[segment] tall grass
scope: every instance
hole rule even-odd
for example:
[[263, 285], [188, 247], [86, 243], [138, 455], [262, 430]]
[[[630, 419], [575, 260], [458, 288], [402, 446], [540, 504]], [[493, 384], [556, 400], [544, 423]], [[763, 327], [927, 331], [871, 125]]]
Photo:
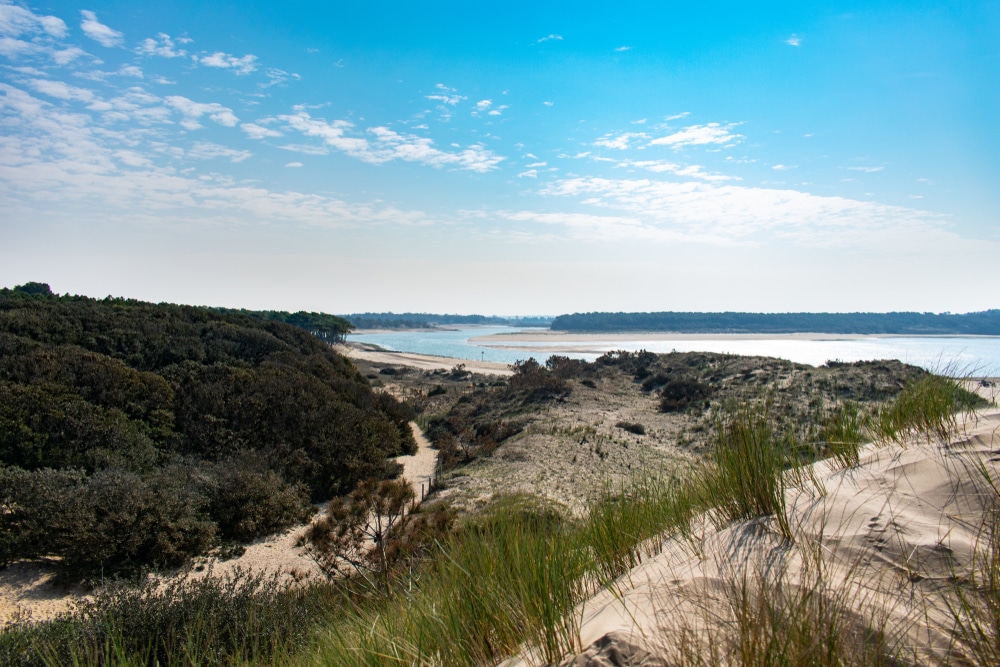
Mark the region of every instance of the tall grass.
[[406, 591], [372, 606], [361, 606], [331, 624], [308, 663], [347, 665], [490, 665], [518, 651], [525, 642], [536, 648], [545, 661], [555, 661], [578, 647], [578, 621], [573, 610], [585, 595], [584, 578], [588, 565], [587, 553], [578, 547], [577, 530], [556, 512], [539, 507], [537, 499], [511, 497], [500, 499], [483, 517], [467, 526], [447, 544], [441, 544], [441, 553]]
[[901, 443], [917, 434], [929, 438], [934, 436], [944, 439], [957, 430], [960, 415], [968, 414], [976, 408], [986, 405], [985, 399], [963, 388], [960, 380], [942, 375], [928, 375], [917, 381], [906, 385], [892, 401], [873, 410], [868, 418], [867, 429], [874, 441], [883, 444], [891, 442]]
[[666, 540], [675, 535], [689, 536], [692, 518], [702, 508], [699, 490], [690, 479], [647, 475], [639, 477], [630, 484], [615, 492], [607, 492], [592, 505], [579, 537], [594, 556], [593, 570], [600, 584], [606, 585], [638, 565], [643, 559], [660, 552]]
[[712, 462], [703, 477], [704, 505], [715, 508], [720, 524], [771, 515], [775, 515], [781, 534], [791, 540], [792, 534], [785, 509], [786, 469], [792, 462], [790, 455], [793, 444], [776, 439], [767, 403], [746, 403], [735, 408], [717, 424], [717, 435]]
[[330, 613], [338, 595], [327, 585], [292, 590], [275, 578], [239, 572], [225, 577], [208, 577], [195, 581], [177, 581], [162, 589], [151, 579], [138, 586], [114, 584], [82, 604], [78, 611], [43, 623], [22, 622], [0, 631], [0, 664], [26, 666], [87, 665], [189, 665], [282, 664], [290, 654], [307, 646], [312, 627]]

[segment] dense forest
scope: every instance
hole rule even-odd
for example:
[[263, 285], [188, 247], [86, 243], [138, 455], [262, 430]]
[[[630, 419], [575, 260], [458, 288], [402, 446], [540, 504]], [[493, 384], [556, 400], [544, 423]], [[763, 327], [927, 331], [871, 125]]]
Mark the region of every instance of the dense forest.
[[243, 541], [275, 531], [309, 516], [314, 502], [351, 491], [361, 480], [394, 478], [401, 467], [389, 458], [416, 450], [408, 424], [413, 411], [385, 393], [374, 393], [352, 364], [319, 338], [285, 322], [198, 307], [52, 294], [45, 283], [29, 283], [0, 293], [0, 565], [20, 558], [52, 558], [70, 577], [143, 565], [173, 565], [224, 542]]
[[425, 328], [444, 325], [498, 325], [520, 327], [547, 327], [553, 319], [549, 317], [509, 317], [474, 315], [459, 315], [416, 313], [362, 313], [343, 315], [356, 329], [402, 329]]
[[656, 331], [684, 333], [763, 333], [767, 334], [794, 333], [935, 335], [1000, 335], [1000, 309], [965, 314], [901, 312], [881, 313], [758, 313], [736, 312], [669, 312], [619, 313], [599, 312], [560, 315], [553, 319], [550, 328], [557, 331], [592, 332]]

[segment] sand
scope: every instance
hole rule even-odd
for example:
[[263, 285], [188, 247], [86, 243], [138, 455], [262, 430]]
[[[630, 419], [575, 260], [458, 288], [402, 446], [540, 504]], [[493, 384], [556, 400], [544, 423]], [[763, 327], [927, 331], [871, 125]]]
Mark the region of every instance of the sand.
[[407, 366], [422, 370], [450, 370], [459, 364], [464, 365], [465, 369], [474, 373], [488, 375], [512, 375], [509, 365], [501, 363], [459, 359], [447, 357], [380, 350], [368, 345], [357, 343], [349, 343], [335, 346], [336, 351], [352, 359], [359, 359], [388, 366]]
[[[703, 517], [689, 539], [672, 540], [662, 551], [583, 604], [578, 611], [581, 653], [561, 663], [575, 667], [628, 663], [608, 662], [608, 655], [643, 649], [664, 662], [648, 659], [643, 665], [671, 664], [685, 630], [689, 641], [707, 651], [708, 642], [698, 628], [733, 625], [733, 590], [741, 580], [775, 589], [781, 580], [788, 589], [814, 585], [816, 571], [824, 572], [824, 593], [832, 600], [843, 594], [853, 607], [862, 599], [884, 618], [886, 628], [906, 638], [903, 646], [922, 664], [938, 663], [954, 643], [953, 622], [942, 602], [954, 577], [968, 576], [984, 519], [985, 500], [993, 491], [985, 485], [978, 466], [985, 465], [995, 475], [1000, 473], [1000, 410], [994, 407], [965, 422], [957, 435], [944, 443], [917, 438], [903, 446], [865, 447], [859, 468], [844, 471], [825, 460], [812, 467], [818, 484], [789, 490], [786, 497], [795, 544], [782, 539], [772, 518], [736, 523], [719, 530]], [[504, 662], [505, 667], [541, 663], [529, 654]], [[985, 388], [988, 399], [995, 401], [994, 388]]]

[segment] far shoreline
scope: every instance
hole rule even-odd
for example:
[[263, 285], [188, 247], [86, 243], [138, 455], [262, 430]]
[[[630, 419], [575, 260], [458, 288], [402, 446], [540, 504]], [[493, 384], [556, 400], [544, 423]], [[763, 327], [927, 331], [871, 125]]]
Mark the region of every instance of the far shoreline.
[[575, 332], [546, 330], [527, 332], [520, 331], [473, 337], [468, 341], [493, 347], [500, 346], [505, 342], [526, 343], [582, 343], [628, 341], [730, 340], [785, 340], [818, 341], [858, 340], [893, 338], [974, 338], [995, 339], [999, 336], [967, 334], [915, 334], [901, 333], [849, 334], [810, 332], [776, 333], [694, 333], [641, 331], [627, 332]]

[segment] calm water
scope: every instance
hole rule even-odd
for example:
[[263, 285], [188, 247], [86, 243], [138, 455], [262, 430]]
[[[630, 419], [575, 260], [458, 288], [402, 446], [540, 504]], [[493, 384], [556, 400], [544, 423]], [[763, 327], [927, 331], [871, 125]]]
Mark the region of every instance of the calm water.
[[[962, 373], [981, 375], [1000, 375], [1000, 337], [915, 337], [895, 336], [854, 340], [807, 340], [763, 339], [753, 340], [589, 341], [584, 344], [591, 351], [582, 353], [558, 353], [570, 357], [592, 360], [604, 352], [612, 350], [647, 350], [659, 353], [701, 351], [777, 357], [816, 366], [829, 360], [852, 361], [882, 359], [896, 359], [932, 370], [956, 368]], [[504, 327], [473, 327], [446, 331], [425, 331], [351, 335], [349, 340], [376, 344], [390, 350], [436, 355], [468, 360], [472, 359], [508, 363], [531, 357], [543, 362], [550, 354], [545, 349], [572, 343], [529, 343], [503, 342], [519, 349], [496, 349], [470, 342], [469, 338], [499, 333], [510, 333], [527, 330]]]

